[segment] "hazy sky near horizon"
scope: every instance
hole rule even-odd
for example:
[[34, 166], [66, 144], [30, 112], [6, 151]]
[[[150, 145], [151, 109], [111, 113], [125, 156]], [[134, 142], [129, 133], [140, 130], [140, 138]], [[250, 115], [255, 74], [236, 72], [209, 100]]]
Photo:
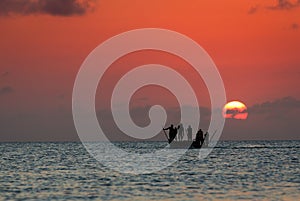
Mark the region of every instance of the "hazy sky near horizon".
[[[80, 66], [89, 53], [102, 42], [113, 36], [129, 30], [149, 27], [169, 29], [186, 35], [201, 45], [209, 54], [214, 61], [223, 79], [228, 100], [240, 100], [248, 106], [249, 116], [248, 120], [227, 120], [222, 136], [223, 139], [300, 139], [299, 117], [300, 107], [300, 0], [230, 0], [226, 1], [212, 0], [195, 1], [161, 0], [142, 1], [78, 0], [40, 0], [34, 1], [2, 0], [0, 4], [0, 126], [0, 141], [44, 141], [74, 140], [78, 137], [73, 123], [71, 106], [73, 85]], [[112, 89], [114, 82], [127, 70], [132, 66], [155, 62], [170, 66], [179, 72], [184, 73], [188, 67], [185, 62], [170, 55], [150, 51], [131, 54], [115, 62], [111, 71], [107, 73], [107, 78], [103, 81], [107, 90]], [[150, 89], [145, 93], [137, 94], [132, 105], [133, 111], [132, 115], [139, 119], [147, 115], [147, 109], [150, 104], [158, 102], [168, 107], [171, 115], [175, 112], [176, 101], [172, 95], [167, 93], [163, 97], [157, 94], [157, 89]], [[204, 112], [203, 118], [209, 118], [209, 100], [207, 91], [200, 80], [197, 95], [200, 100], [200, 106]], [[100, 94], [96, 99], [96, 109], [99, 113], [107, 111], [108, 107]], [[197, 78], [190, 74], [191, 84], [197, 85]], [[110, 129], [111, 125], [107, 123], [106, 128]], [[156, 139], [164, 139], [160, 136]], [[146, 121], [139, 124], [144, 125]]]

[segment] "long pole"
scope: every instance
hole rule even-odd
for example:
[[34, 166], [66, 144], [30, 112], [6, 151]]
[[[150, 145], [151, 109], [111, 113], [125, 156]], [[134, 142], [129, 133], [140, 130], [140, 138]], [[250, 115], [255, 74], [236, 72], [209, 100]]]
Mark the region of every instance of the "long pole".
[[163, 132], [164, 132], [166, 139], [167, 137], [168, 143], [170, 143], [170, 140], [167, 135], [163, 127]]
[[216, 129], [215, 131], [211, 137], [210, 137], [209, 141], [211, 141], [216, 133], [217, 131]]

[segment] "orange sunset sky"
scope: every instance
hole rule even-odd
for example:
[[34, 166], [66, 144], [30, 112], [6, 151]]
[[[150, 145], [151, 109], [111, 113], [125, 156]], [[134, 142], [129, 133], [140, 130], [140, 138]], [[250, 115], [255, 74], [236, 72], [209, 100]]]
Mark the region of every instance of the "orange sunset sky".
[[[102, 42], [117, 34], [134, 29], [145, 28], [158, 28], [169, 29], [183, 34], [193, 39], [205, 49], [214, 61], [223, 79], [228, 100], [240, 100], [247, 105], [249, 114], [248, 120], [227, 120], [221, 139], [300, 139], [298, 124], [299, 120], [300, 102], [300, 0], [212, 0], [190, 1], [167, 0], [135, 1], [108, 0], [78, 1], [74, 0], [60, 1], [40, 0], [32, 1], [2, 0], [0, 6], [0, 141], [77, 140], [77, 135], [73, 124], [71, 107], [73, 85], [80, 66], [89, 53]], [[107, 89], [131, 65], [135, 65], [154, 62], [169, 65], [183, 74], [187, 64], [171, 55], [148, 51], [133, 54], [123, 58], [113, 64], [114, 68], [107, 75]], [[198, 97], [202, 98], [201, 107], [209, 107], [209, 99], [201, 83], [199, 87]], [[106, 105], [101, 103], [101, 95], [98, 95], [96, 109], [106, 109]], [[173, 104], [172, 95], [167, 94], [163, 104]], [[150, 103], [137, 103], [132, 106], [141, 107]], [[191, 75], [191, 83], [197, 84], [196, 78]], [[152, 89], [151, 95], [156, 96]]]

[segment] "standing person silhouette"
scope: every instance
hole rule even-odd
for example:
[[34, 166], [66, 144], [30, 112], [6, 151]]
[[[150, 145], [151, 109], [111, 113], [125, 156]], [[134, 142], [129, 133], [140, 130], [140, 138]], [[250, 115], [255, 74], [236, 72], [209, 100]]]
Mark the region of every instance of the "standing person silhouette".
[[179, 141], [182, 141], [184, 136], [184, 128], [182, 123], [179, 125], [178, 134]]
[[187, 129], [187, 133], [188, 141], [192, 141], [192, 128], [190, 124]]

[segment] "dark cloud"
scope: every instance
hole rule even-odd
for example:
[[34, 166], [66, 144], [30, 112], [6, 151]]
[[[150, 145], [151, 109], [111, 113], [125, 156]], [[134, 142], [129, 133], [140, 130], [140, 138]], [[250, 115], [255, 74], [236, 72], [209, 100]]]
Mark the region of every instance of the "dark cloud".
[[8, 86], [7, 86], [0, 88], [0, 95], [3, 95], [11, 93], [14, 91], [12, 87]]
[[294, 30], [298, 30], [299, 29], [299, 25], [297, 23], [293, 23], [290, 28]]
[[[300, 0], [297, 0], [299, 1], [293, 3], [289, 0], [277, 0], [275, 5], [271, 6], [270, 5], [268, 6], [263, 7], [268, 10], [290, 10], [295, 8], [300, 7]], [[255, 6], [251, 7], [248, 11], [248, 14], [253, 14], [257, 13], [257, 12], [259, 8], [259, 6]]]
[[296, 109], [300, 109], [300, 100], [298, 100], [292, 97], [283, 97], [285, 98], [278, 99], [271, 102], [266, 102], [259, 104], [257, 104], [249, 108], [249, 113], [256, 114], [264, 114], [268, 116], [266, 117], [272, 117], [279, 115], [278, 117], [283, 115], [287, 115], [287, 114], [296, 110]]
[[277, 0], [277, 4], [274, 6], [268, 6], [265, 8], [272, 10], [289, 10], [300, 6], [300, 2], [299, 0], [295, 3], [292, 3], [288, 0]]
[[257, 12], [259, 7], [260, 6], [255, 6], [251, 7], [248, 11], [248, 14], [253, 14]]
[[0, 77], [5, 77], [9, 75], [9, 73], [10, 72], [6, 71], [2, 73]]
[[[222, 139], [231, 140], [243, 139], [248, 140], [271, 140], [278, 139], [276, 140], [289, 139], [299, 139], [299, 123], [300, 101], [292, 97], [284, 97], [282, 98], [261, 103], [248, 107], [248, 110], [243, 111], [243, 113], [248, 113], [248, 117], [246, 120], [226, 119], [226, 123], [222, 135]], [[102, 110], [97, 113], [98, 115], [99, 122], [105, 133], [111, 133], [108, 139], [115, 140], [134, 140], [136, 139], [130, 138], [121, 132], [113, 122], [114, 122], [113, 118], [109, 110]], [[143, 107], [135, 107], [131, 109], [130, 113], [133, 121], [139, 126], [145, 127], [151, 122], [148, 116], [150, 106]], [[168, 116], [167, 122], [165, 126], [172, 123], [176, 125], [180, 122], [180, 108], [174, 107], [172, 108], [165, 108]], [[210, 108], [202, 107], [200, 109], [201, 117], [200, 126], [203, 130], [207, 130], [210, 120], [212, 112]], [[161, 133], [149, 140], [164, 140], [164, 135]], [[237, 115], [236, 111], [230, 109], [226, 114]], [[221, 115], [223, 111], [220, 110], [214, 111]], [[196, 108], [190, 107], [192, 111]]]
[[39, 14], [45, 14], [57, 16], [64, 16], [83, 15], [90, 11], [94, 8], [96, 0], [0, 0], [0, 15], [5, 16], [16, 14], [22, 15]]
[[236, 109], [228, 109], [227, 111], [226, 109], [226, 114], [234, 114], [243, 113], [247, 113], [247, 110], [240, 111]]
[[57, 97], [59, 99], [65, 99], [66, 95], [64, 94], [58, 94]]
[[75, 129], [72, 117], [72, 110], [64, 110], [64, 112], [57, 112], [56, 110], [46, 111], [43, 110], [44, 108], [33, 109], [29, 111], [17, 111], [10, 107], [1, 109], [0, 118], [0, 141], [40, 141], [77, 141], [79, 140]]
[[251, 113], [256, 113], [261, 114], [270, 113], [279, 110], [283, 110], [287, 112], [291, 110], [298, 109], [300, 109], [300, 100], [297, 100], [296, 98], [289, 96], [286, 97], [272, 101], [268, 101], [260, 104], [257, 104], [249, 108], [249, 111], [253, 112]]
[[[226, 119], [226, 123], [221, 138], [228, 140], [279, 140], [283, 139], [298, 140], [300, 139], [299, 115], [300, 111], [300, 101], [292, 97], [285, 97], [279, 99], [261, 103], [248, 107], [248, 118], [245, 120]], [[72, 116], [72, 111], [70, 106], [64, 106], [64, 110], [47, 109], [37, 106], [33, 109], [22, 111], [15, 110], [14, 105], [10, 106], [1, 108], [0, 119], [0, 141], [69, 141], [78, 140]], [[113, 141], [122, 140], [137, 140], [121, 132], [115, 124], [110, 109], [103, 108], [97, 111], [97, 116], [101, 127], [109, 139]], [[150, 105], [143, 107], [135, 107], [130, 110], [132, 120], [138, 125], [144, 127], [150, 123], [149, 114]], [[207, 130], [207, 126], [210, 124], [211, 112], [222, 115], [222, 111], [220, 108], [213, 111], [209, 108], [201, 107], [200, 112], [201, 119], [200, 126], [203, 130]], [[165, 127], [171, 123], [178, 125], [180, 119], [180, 108], [173, 107], [171, 108], [165, 107], [168, 117]], [[162, 131], [161, 133], [150, 139], [154, 141], [166, 139]], [[14, 90], [10, 87], [3, 87], [0, 91], [4, 89], [5, 93], [9, 93]], [[188, 107], [192, 110], [196, 109], [193, 107]], [[233, 113], [232, 110], [227, 113]]]
[[248, 107], [248, 119], [240, 121], [236, 121], [233, 119], [226, 119], [226, 123], [223, 131], [222, 138], [227, 140], [234, 139], [257, 140], [299, 140], [300, 138], [299, 131], [300, 133], [299, 123], [300, 101], [295, 98], [291, 97], [286, 97], [271, 101], [265, 102]]

